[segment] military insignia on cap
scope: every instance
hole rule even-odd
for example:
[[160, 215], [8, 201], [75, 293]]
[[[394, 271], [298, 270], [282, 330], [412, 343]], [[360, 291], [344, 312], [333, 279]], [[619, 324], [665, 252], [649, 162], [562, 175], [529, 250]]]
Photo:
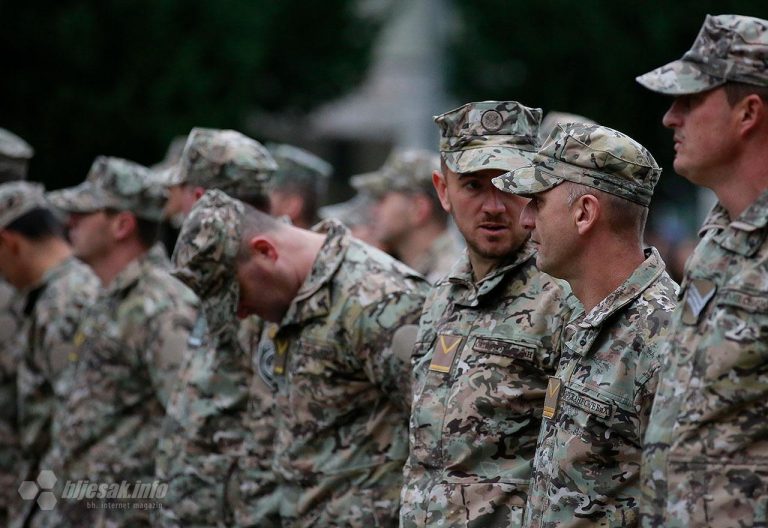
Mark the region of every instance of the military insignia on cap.
[[717, 287], [712, 281], [702, 279], [692, 281], [686, 290], [685, 295], [685, 301], [682, 320], [684, 324], [693, 325], [697, 324], [701, 313], [715, 294]]
[[498, 111], [494, 110], [487, 110], [482, 114], [481, 121], [482, 126], [487, 130], [491, 132], [495, 132], [499, 130], [502, 126], [503, 122], [503, 117]]

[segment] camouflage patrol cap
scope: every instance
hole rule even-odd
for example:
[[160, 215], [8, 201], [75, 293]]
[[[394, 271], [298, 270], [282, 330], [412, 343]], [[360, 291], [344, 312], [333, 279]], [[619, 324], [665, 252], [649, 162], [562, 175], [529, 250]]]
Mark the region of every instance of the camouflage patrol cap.
[[0, 181], [21, 180], [26, 178], [28, 162], [34, 156], [34, 151], [28, 143], [15, 134], [5, 129], [0, 128]]
[[335, 219], [349, 227], [353, 227], [370, 224], [371, 217], [371, 212], [374, 205], [373, 199], [369, 196], [364, 194], [359, 194], [344, 202], [329, 205], [319, 208], [318, 215], [322, 220]]
[[520, 168], [493, 179], [493, 184], [501, 190], [515, 194], [529, 196], [551, 189], [566, 180], [588, 186], [615, 195], [644, 206], [648, 206], [655, 186], [662, 171], [648, 150], [625, 134], [603, 126], [578, 123], [558, 124], [535, 156], [531, 166]]
[[440, 149], [442, 157], [449, 169], [457, 173], [465, 173], [488, 169], [512, 170], [528, 164], [538, 145], [537, 138], [542, 115], [541, 109], [527, 107], [515, 101], [485, 101], [469, 103], [434, 118], [441, 132]]
[[387, 190], [398, 191], [407, 191], [422, 190], [431, 191], [433, 187], [432, 180], [433, 171], [439, 170], [440, 159], [439, 155], [431, 151], [416, 149], [398, 149], [391, 154], [379, 170], [380, 177]]
[[292, 145], [271, 143], [265, 146], [278, 165], [273, 175], [273, 183], [276, 188], [293, 182], [314, 187], [318, 193], [324, 193], [329, 179], [333, 172], [332, 166], [320, 158], [305, 150]]
[[277, 165], [273, 158], [262, 144], [234, 130], [225, 130], [201, 128], [193, 128], [188, 137], [175, 171], [171, 171], [167, 176], [166, 185], [178, 185], [184, 183], [209, 189], [220, 189], [234, 196], [245, 194], [262, 194], [267, 197], [269, 183]]
[[639, 83], [650, 90], [671, 95], [680, 95], [698, 93], [712, 89], [731, 81], [760, 86], [768, 86], [768, 21], [762, 19], [738, 15], [707, 15], [703, 25], [691, 49], [684, 54], [682, 58], [636, 78]]
[[197, 201], [183, 225], [172, 258], [174, 268], [171, 273], [193, 290], [201, 300], [203, 309], [210, 329], [214, 332], [234, 319], [239, 297], [239, 289], [235, 274], [236, 267], [235, 262], [240, 248], [244, 210], [243, 204], [218, 190], [209, 190]]
[[40, 184], [20, 181], [0, 184], [0, 230], [6, 227], [11, 223], [25, 214], [37, 208], [48, 208], [49, 206], [45, 198], [45, 192], [44, 187]]
[[373, 199], [377, 199], [383, 196], [389, 189], [388, 183], [382, 176], [381, 172], [376, 171], [369, 172], [355, 175], [350, 178], [350, 184], [359, 194], [367, 196]]
[[158, 185], [150, 170], [143, 166], [128, 160], [112, 157], [98, 156], [92, 165], [84, 182], [75, 187], [49, 192], [48, 198], [52, 205], [64, 211], [75, 213], [91, 213], [106, 209], [128, 211], [141, 218], [153, 221], [161, 221], [166, 200], [166, 190]]
[[570, 113], [555, 111], [550, 111], [544, 116], [539, 129], [539, 137], [540, 143], [544, 142], [554, 129], [557, 124], [562, 123], [573, 123], [596, 124], [596, 122], [590, 119], [580, 115]]

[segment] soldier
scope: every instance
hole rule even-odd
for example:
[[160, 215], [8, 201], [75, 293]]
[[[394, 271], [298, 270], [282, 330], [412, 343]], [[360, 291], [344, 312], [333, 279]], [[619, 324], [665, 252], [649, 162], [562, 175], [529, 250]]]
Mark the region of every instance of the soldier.
[[768, 367], [768, 269], [766, 265], [768, 250], [768, 20], [736, 15], [707, 16], [693, 47], [681, 58], [636, 79], [648, 89], [676, 97], [662, 122], [674, 131], [675, 171], [693, 183], [713, 190], [719, 200], [703, 223], [700, 241], [685, 268], [679, 305], [673, 317], [673, 328], [664, 355], [666, 359], [645, 440], [642, 473], [643, 501], [641, 509], [644, 527], [708, 527], [765, 526], [768, 515], [768, 421], [768, 384], [764, 375]]
[[639, 472], [643, 436], [653, 400], [660, 363], [659, 350], [667, 335], [678, 287], [666, 273], [664, 263], [655, 248], [643, 249], [643, 234], [651, 195], [661, 172], [650, 152], [621, 132], [596, 125], [571, 123], [557, 125], [534, 159], [533, 164], [493, 180], [501, 190], [532, 198], [519, 218], [538, 246], [536, 261], [541, 270], [570, 284], [574, 298], [572, 314], [561, 335], [560, 361], [556, 375], [549, 379], [544, 405], [544, 417], [533, 466], [533, 475], [525, 519], [525, 527], [636, 526], [638, 520]]
[[[16, 381], [18, 353], [14, 346], [18, 328], [18, 316], [12, 307], [14, 298], [13, 289], [8, 283], [0, 278], [0, 525], [5, 524], [7, 518], [9, 503], [19, 501], [16, 489], [18, 478], [18, 469], [17, 464], [20, 458], [19, 437], [16, 420], [17, 416]], [[0, 127], [0, 184], [26, 178], [29, 161], [34, 153], [32, 147], [24, 140], [7, 130]]]
[[[70, 360], [76, 363], [70, 383], [71, 390], [65, 403], [56, 434], [51, 462], [60, 480], [87, 479], [98, 482], [152, 483], [154, 479], [154, 458], [161, 424], [196, 315], [197, 300], [191, 292], [147, 255], [155, 240], [166, 196], [151, 182], [149, 170], [128, 160], [98, 156], [93, 164], [85, 182], [76, 187], [51, 193], [52, 204], [71, 214], [70, 235], [76, 256], [88, 264], [100, 279], [103, 288], [98, 298], [85, 315], [75, 340], [77, 347]], [[148, 511], [140, 509], [103, 507], [91, 509], [83, 502], [62, 501], [54, 511], [62, 517], [57, 525], [101, 525], [109, 520], [109, 526], [131, 526], [148, 523]]]
[[535, 151], [541, 111], [515, 102], [487, 101], [465, 105], [434, 118], [440, 129], [441, 170], [432, 177], [442, 205], [453, 217], [467, 244], [467, 251], [444, 280], [437, 283], [425, 303], [414, 352], [414, 393], [410, 426], [410, 453], [405, 472], [400, 522], [403, 528], [426, 526], [520, 526], [541, 417], [541, 409], [548, 375], [554, 374], [557, 358], [555, 347], [562, 294], [561, 288], [535, 267], [535, 249], [516, 220], [527, 200], [497, 190], [490, 179], [528, 163]]
[[[396, 521], [402, 475], [401, 470], [407, 451], [406, 440], [409, 355], [412, 344], [400, 329], [417, 321], [427, 285], [420, 276], [399, 262], [349, 236], [347, 228], [335, 222], [322, 223], [311, 232], [282, 223], [217, 191], [209, 191], [198, 203], [184, 225], [174, 256], [178, 276], [202, 296], [222, 290], [221, 274], [211, 273], [212, 268], [228, 270], [231, 302], [241, 317], [253, 314], [280, 324], [275, 337], [276, 427], [273, 469], [279, 482], [280, 509], [283, 526], [388, 526]], [[264, 295], [264, 284], [271, 285], [270, 295]]]
[[[268, 527], [275, 524], [277, 513], [273, 493], [275, 485], [271, 472], [272, 445], [274, 436], [272, 362], [275, 347], [270, 339], [276, 328], [253, 316], [237, 324], [234, 310], [228, 311], [228, 319], [221, 316], [224, 303], [211, 293], [203, 302], [189, 345], [190, 351], [181, 370], [180, 380], [174, 391], [164, 426], [157, 462], [158, 476], [170, 484], [165, 506], [158, 514], [156, 522], [164, 526], [214, 525], [220, 521], [228, 525]], [[185, 217], [195, 201], [209, 188], [225, 189], [230, 194], [266, 211], [269, 207], [268, 187], [277, 165], [272, 157], [260, 143], [236, 131], [196, 128], [189, 135], [178, 164], [166, 173], [178, 193], [187, 199], [180, 201], [179, 213]]]
[[267, 144], [267, 148], [277, 163], [278, 167], [273, 176], [270, 195], [271, 214], [276, 217], [285, 216], [289, 217], [293, 225], [308, 229], [318, 221], [318, 211], [320, 204], [325, 201], [329, 180], [332, 175], [333, 169], [329, 164], [307, 151], [291, 145], [283, 144]]
[[[21, 326], [13, 339], [17, 344], [19, 353], [18, 370], [18, 423], [23, 462], [13, 486], [15, 490], [21, 480], [34, 480], [40, 471], [39, 462], [50, 448], [52, 416], [57, 403], [70, 391], [60, 382], [64, 377], [63, 373], [69, 362], [68, 354], [72, 353], [75, 331], [85, 309], [95, 298], [99, 282], [87, 266], [72, 256], [72, 250], [63, 235], [63, 227], [51, 211], [45, 199], [42, 185], [23, 182], [0, 184], [0, 276], [10, 282], [22, 296]], [[34, 506], [34, 502], [26, 502], [26, 506]]]
[[426, 277], [430, 283], [435, 283], [446, 275], [462, 251], [448, 228], [448, 215], [443, 209], [432, 183], [432, 173], [439, 169], [439, 156], [429, 151], [409, 149], [394, 151], [378, 171], [380, 179], [386, 183], [386, 191], [378, 198], [374, 211], [374, 236], [399, 259]]

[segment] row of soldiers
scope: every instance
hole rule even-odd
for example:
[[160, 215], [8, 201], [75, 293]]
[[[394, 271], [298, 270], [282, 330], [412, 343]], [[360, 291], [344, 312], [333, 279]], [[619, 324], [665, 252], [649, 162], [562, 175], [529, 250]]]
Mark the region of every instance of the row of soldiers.
[[[740, 15], [708, 16], [692, 48], [682, 58], [637, 78], [644, 87], [676, 97], [662, 123], [674, 131], [676, 173], [715, 192], [719, 200], [702, 227], [700, 243], [687, 265], [681, 288], [671, 280], [657, 251], [642, 242], [647, 213], [661, 169], [646, 148], [622, 132], [593, 123], [561, 123], [539, 144], [540, 110], [511, 100], [469, 103], [434, 118], [441, 134], [439, 166], [428, 168], [438, 203], [453, 220], [467, 248], [433, 284], [412, 268], [353, 236], [349, 228], [332, 218], [308, 229], [269, 215], [269, 180], [280, 164], [258, 142], [232, 131], [193, 129], [175, 166], [158, 174], [125, 160], [99, 157], [81, 186], [49, 193], [30, 183], [0, 185], [0, 272], [25, 295], [17, 365], [19, 450], [21, 479], [48, 468], [62, 481], [161, 481], [168, 486], [162, 509], [151, 512], [64, 500], [50, 511], [28, 506], [12, 514], [15, 525], [26, 526], [423, 526], [760, 526], [768, 523], [768, 469], [765, 463], [766, 279], [768, 172], [768, 21]], [[407, 194], [417, 186], [399, 163], [429, 166], [428, 156], [409, 154], [359, 182], [383, 181], [390, 190]], [[185, 216], [171, 262], [154, 242], [157, 221], [173, 213]], [[404, 222], [421, 209], [417, 202], [387, 204], [382, 200], [374, 210], [394, 209]], [[71, 248], [58, 230], [53, 208], [68, 214]], [[397, 254], [414, 264], [414, 249], [404, 244]]]

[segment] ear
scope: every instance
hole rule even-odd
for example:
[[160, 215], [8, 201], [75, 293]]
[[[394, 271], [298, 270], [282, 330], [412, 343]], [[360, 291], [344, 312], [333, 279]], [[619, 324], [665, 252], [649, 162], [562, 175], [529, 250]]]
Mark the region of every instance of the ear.
[[0, 245], [5, 247], [14, 255], [18, 255], [20, 251], [21, 247], [21, 241], [19, 235], [11, 231], [4, 229], [0, 229]]
[[433, 173], [432, 178], [433, 184], [437, 193], [442, 206], [445, 211], [449, 213], [451, 212], [451, 206], [449, 201], [447, 197], [447, 191], [446, 176], [439, 171], [435, 170]]
[[294, 220], [302, 218], [302, 215], [304, 207], [304, 198], [298, 194], [295, 193], [285, 194], [283, 205], [285, 214]]
[[127, 238], [134, 233], [137, 228], [137, 222], [136, 218], [132, 213], [125, 211], [121, 211], [112, 218], [110, 224], [113, 236], [114, 236], [115, 240], [121, 241]]
[[578, 198], [574, 203], [571, 210], [573, 220], [579, 235], [584, 235], [593, 230], [601, 214], [601, 206], [599, 200], [593, 195], [587, 194]]
[[738, 120], [739, 131], [742, 136], [745, 136], [766, 120], [766, 104], [760, 96], [754, 93], [745, 97], [738, 103], [736, 108]]
[[275, 242], [268, 237], [262, 235], [258, 235], [250, 239], [247, 243], [248, 248], [250, 249], [251, 257], [261, 260], [266, 260], [273, 263], [277, 261], [279, 257], [279, 253]]
[[416, 225], [421, 225], [428, 221], [432, 215], [432, 201], [426, 196], [420, 192], [411, 196], [411, 202], [410, 215]]

